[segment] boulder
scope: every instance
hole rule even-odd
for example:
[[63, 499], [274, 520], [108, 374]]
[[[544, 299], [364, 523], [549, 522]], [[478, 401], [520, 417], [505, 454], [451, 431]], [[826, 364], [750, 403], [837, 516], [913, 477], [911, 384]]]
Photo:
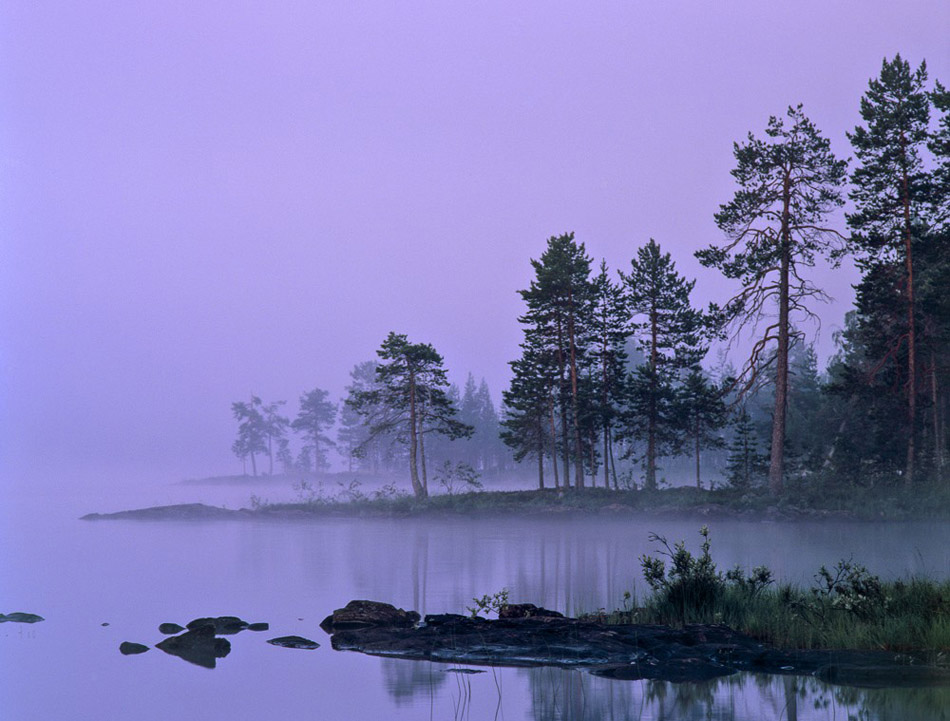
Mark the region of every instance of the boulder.
[[187, 630], [182, 626], [175, 623], [166, 622], [159, 625], [158, 629], [160, 633], [166, 635], [170, 635], [177, 634], [181, 632]]
[[269, 630], [269, 623], [264, 622], [248, 623], [247, 630], [259, 632]]
[[501, 608], [498, 612], [498, 619], [508, 619], [538, 617], [557, 618], [563, 618], [563, 614], [540, 607], [530, 603], [525, 603], [521, 604], [509, 604]]
[[127, 641], [121, 643], [119, 647], [120, 653], [124, 655], [135, 655], [147, 652], [150, 648], [142, 644]]
[[187, 624], [188, 630], [194, 630], [204, 627], [210, 627], [214, 629], [214, 633], [218, 635], [232, 635], [248, 628], [249, 623], [237, 617], [231, 616], [222, 616], [220, 617], [214, 617], [198, 618], [193, 620]]
[[311, 640], [298, 636], [286, 636], [270, 639], [266, 642], [276, 646], [287, 648], [292, 648], [308, 650], [319, 648], [320, 644]]
[[352, 600], [344, 608], [336, 610], [321, 622], [320, 626], [326, 633], [334, 633], [341, 630], [367, 628], [405, 628], [414, 626], [420, 619], [418, 612], [399, 609], [390, 604], [364, 600]]
[[7, 622], [29, 623], [30, 624], [40, 622], [46, 620], [41, 616], [31, 613], [16, 612], [8, 614], [0, 614], [0, 623]]

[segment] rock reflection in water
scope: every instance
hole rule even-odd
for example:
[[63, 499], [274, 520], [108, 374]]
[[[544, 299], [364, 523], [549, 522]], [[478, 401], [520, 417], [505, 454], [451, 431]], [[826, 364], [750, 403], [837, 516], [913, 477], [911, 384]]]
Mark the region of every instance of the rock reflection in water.
[[180, 635], [167, 638], [155, 646], [168, 654], [181, 658], [191, 663], [207, 668], [215, 668], [217, 659], [226, 657], [230, 653], [231, 645], [227, 639], [217, 638], [213, 626], [201, 626], [193, 630], [188, 631]]

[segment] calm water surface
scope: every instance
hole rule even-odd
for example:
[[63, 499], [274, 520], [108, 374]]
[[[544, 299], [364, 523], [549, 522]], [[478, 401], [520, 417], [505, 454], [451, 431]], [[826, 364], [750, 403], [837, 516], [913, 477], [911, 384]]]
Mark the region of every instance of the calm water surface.
[[[449, 666], [334, 652], [317, 624], [326, 614], [356, 597], [383, 600], [424, 613], [463, 612], [473, 597], [508, 587], [513, 601], [529, 601], [568, 613], [620, 606], [624, 590], [643, 591], [637, 558], [654, 550], [646, 537], [652, 531], [698, 546], [697, 522], [649, 522], [612, 519], [330, 520], [315, 522], [79, 522], [84, 512], [188, 500], [237, 504], [236, 491], [174, 488], [139, 497], [96, 499], [94, 495], [22, 497], [0, 511], [0, 612], [29, 611], [45, 616], [43, 624], [0, 624], [0, 720], [67, 719], [519, 719], [949, 719], [950, 693], [945, 689], [867, 691], [826, 686], [811, 679], [740, 675], [705, 684], [609, 681], [583, 673], [550, 669], [491, 669], [475, 675], [452, 673]], [[720, 566], [767, 564], [781, 577], [807, 583], [818, 566], [851, 556], [885, 577], [918, 574], [950, 577], [950, 528], [944, 523], [876, 524], [800, 524], [711, 522], [714, 555]], [[270, 632], [231, 635], [232, 652], [210, 671], [155, 650], [133, 657], [120, 656], [117, 645], [126, 640], [152, 645], [162, 638], [156, 626], [209, 615], [231, 615], [270, 623]], [[266, 645], [265, 639], [293, 633], [322, 643], [315, 652]]]

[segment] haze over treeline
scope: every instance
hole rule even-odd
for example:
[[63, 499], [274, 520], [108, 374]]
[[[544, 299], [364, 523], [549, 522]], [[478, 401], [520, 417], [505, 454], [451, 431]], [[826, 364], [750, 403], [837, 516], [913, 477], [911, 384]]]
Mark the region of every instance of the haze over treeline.
[[[284, 401], [266, 403], [257, 397], [231, 405], [240, 432], [231, 450], [257, 474], [256, 454], [266, 454], [273, 474], [275, 449], [285, 472], [328, 469], [327, 449], [339, 446], [349, 466], [378, 473], [408, 463], [412, 492], [421, 499], [429, 494], [428, 469], [436, 457], [443, 465], [440, 481], [449, 491], [451, 477], [473, 478], [476, 471], [511, 472], [514, 462], [536, 460], [538, 488], [545, 489], [545, 465], [554, 488], [596, 486], [602, 468], [602, 487], [658, 489], [661, 459], [693, 455], [696, 487], [703, 487], [702, 452], [730, 447], [724, 463], [707, 474], [707, 487], [723, 481], [742, 491], [766, 484], [772, 496], [782, 496], [788, 477], [826, 484], [913, 486], [942, 480], [948, 448], [946, 427], [950, 366], [950, 90], [898, 55], [885, 61], [859, 102], [862, 122], [848, 136], [857, 157], [851, 173], [799, 104], [768, 120], [766, 131], [734, 144], [736, 192], [714, 217], [726, 240], [695, 252], [702, 265], [718, 269], [735, 290], [724, 306], [695, 307], [691, 299], [696, 283], [680, 274], [673, 259], [653, 238], [639, 248], [626, 269], [612, 274], [604, 260], [598, 266], [572, 232], [551, 237], [539, 258], [530, 260], [535, 278], [520, 293], [523, 303], [521, 356], [511, 361], [512, 377], [498, 415], [484, 380], [478, 392], [470, 373], [463, 393], [448, 381], [444, 360], [434, 346], [391, 331], [377, 352], [378, 360], [355, 365], [345, 395], [339, 444], [329, 436], [338, 410], [320, 387], [303, 394], [295, 420], [279, 413]], [[836, 338], [837, 351], [824, 373], [800, 324], [819, 320], [819, 305], [830, 297], [808, 274], [822, 260], [836, 266], [851, 257], [861, 272], [854, 307]], [[703, 365], [714, 341], [739, 338], [747, 330], [753, 341], [737, 366], [722, 352], [715, 370]], [[831, 223], [848, 195], [852, 202], [844, 233]], [[305, 441], [295, 461], [286, 434], [293, 427]], [[499, 439], [513, 451], [510, 458], [499, 449]]]
[[[899, 53], [915, 67], [926, 57], [932, 79], [949, 77], [945, 3], [863, 4], [859, 13], [815, 3], [771, 9], [752, 3], [722, 11], [601, 4], [559, 13], [546, 6], [388, 9], [355, 4], [221, 9], [196, 3], [185, 10], [104, 3], [46, 11], [41, 4], [11, 3], [3, 8], [3, 203], [4, 465], [22, 471], [59, 472], [88, 467], [154, 470], [156, 475], [203, 475], [233, 468], [231, 403], [251, 396], [291, 400], [318, 384], [339, 401], [354, 363], [368, 361], [391, 330], [435, 345], [460, 388], [469, 370], [498, 396], [510, 384], [509, 362], [519, 357], [521, 298], [548, 238], [572, 230], [595, 260], [621, 270], [652, 236], [696, 285], [695, 305], [728, 300], [728, 285], [694, 259], [694, 251], [723, 241], [712, 215], [734, 194], [732, 145], [800, 101], [839, 159], [854, 154], [844, 134], [861, 123], [857, 101], [886, 58]], [[817, 351], [824, 361], [833, 351], [830, 331], [842, 328], [858, 273], [820, 270], [813, 278], [838, 301], [826, 309]], [[764, 27], [780, 27], [796, 42], [776, 43]], [[840, 214], [831, 223], [845, 233]]]

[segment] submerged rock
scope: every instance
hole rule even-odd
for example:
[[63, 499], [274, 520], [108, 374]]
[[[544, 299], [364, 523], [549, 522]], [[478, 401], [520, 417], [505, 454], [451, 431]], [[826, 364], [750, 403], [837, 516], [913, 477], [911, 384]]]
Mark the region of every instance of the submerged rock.
[[150, 648], [142, 644], [127, 641], [121, 643], [118, 650], [124, 655], [135, 655], [147, 652]]
[[320, 644], [314, 641], [298, 636], [293, 635], [291, 636], [286, 636], [269, 639], [267, 643], [277, 646], [287, 648], [292, 648], [308, 650], [319, 648]]
[[8, 614], [0, 614], [0, 623], [7, 622], [11, 622], [26, 623], [30, 624], [40, 622], [46, 620], [41, 616], [30, 613], [16, 612]]
[[342, 630], [380, 627], [387, 628], [413, 627], [420, 619], [418, 612], [398, 609], [391, 604], [364, 600], [352, 600], [342, 609], [337, 609], [320, 623], [320, 627], [328, 633], [334, 633]]
[[166, 635], [170, 635], [179, 633], [186, 630], [185, 627], [175, 623], [166, 622], [159, 625], [158, 629], [160, 633]]
[[216, 659], [225, 657], [230, 653], [231, 647], [230, 642], [225, 639], [216, 638], [213, 626], [209, 625], [203, 625], [177, 636], [171, 636], [158, 643], [156, 647], [171, 655], [177, 656], [191, 663], [208, 668], [216, 668]]
[[186, 625], [189, 630], [195, 630], [199, 628], [208, 627], [212, 628], [215, 634], [222, 635], [232, 635], [248, 628], [249, 623], [237, 617], [231, 616], [222, 616], [220, 617], [210, 617], [194, 619]]

